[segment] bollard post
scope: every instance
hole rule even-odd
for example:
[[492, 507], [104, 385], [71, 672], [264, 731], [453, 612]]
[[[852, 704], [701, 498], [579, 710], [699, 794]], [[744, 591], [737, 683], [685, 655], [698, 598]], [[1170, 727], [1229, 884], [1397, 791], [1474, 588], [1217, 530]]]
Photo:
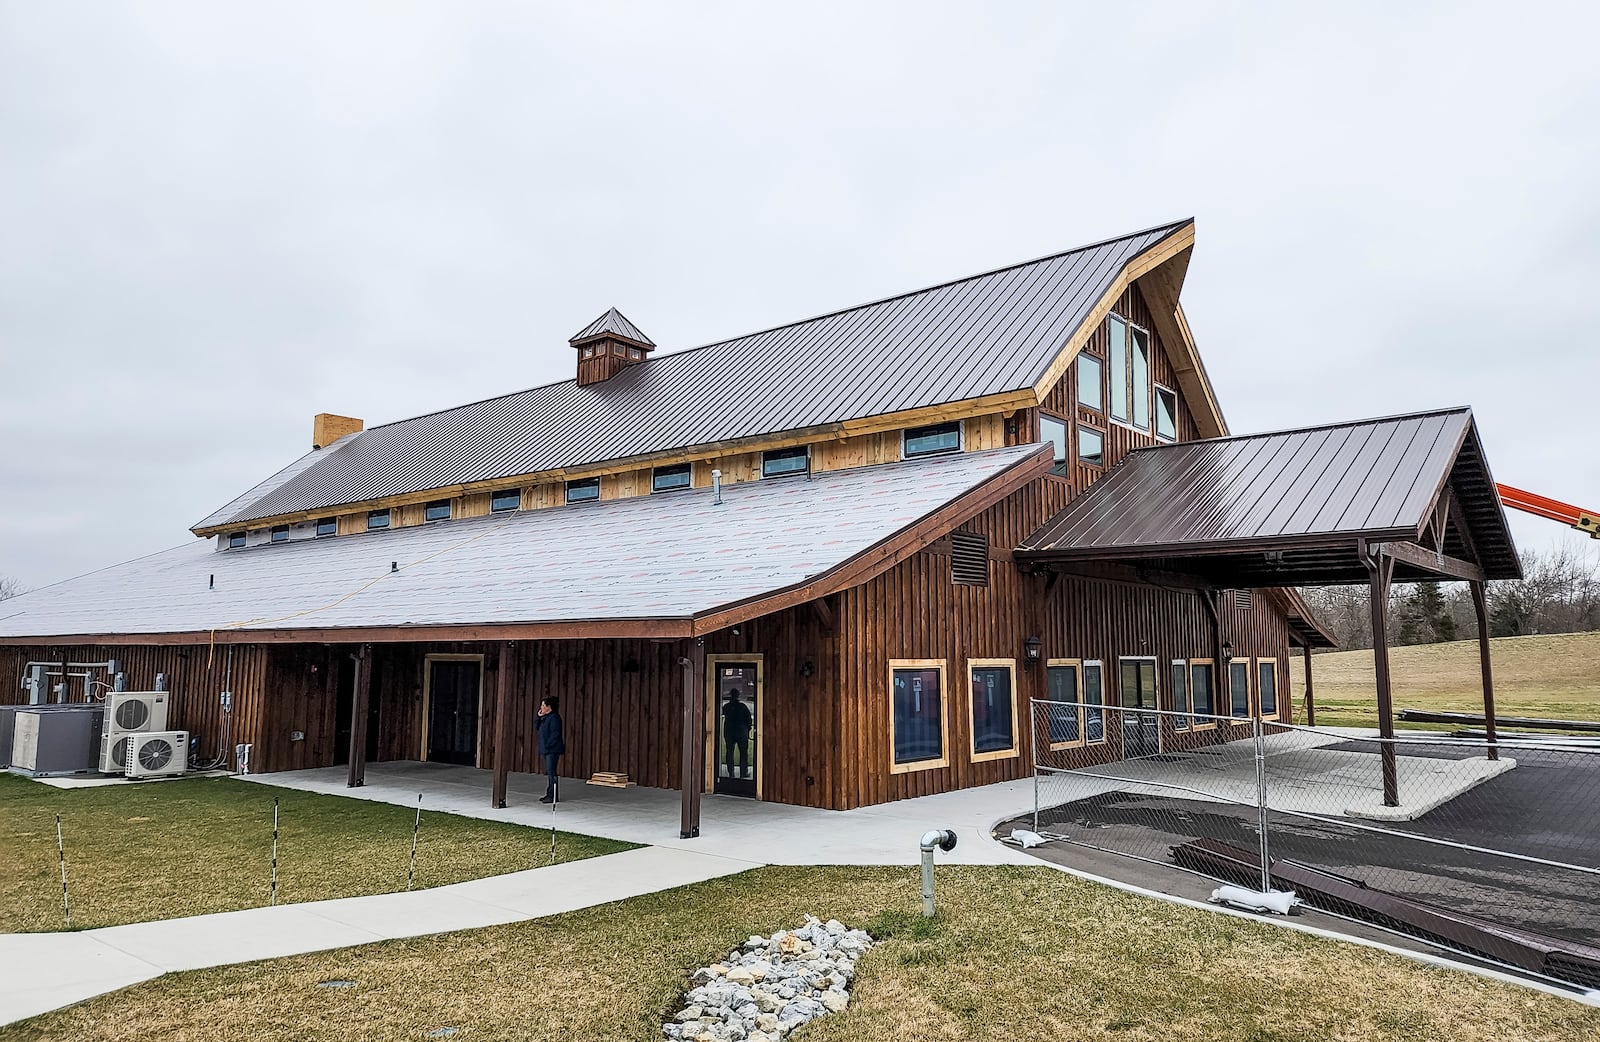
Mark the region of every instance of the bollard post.
[[279, 824], [279, 798], [275, 796], [273, 808], [273, 834], [270, 883], [270, 905], [275, 906], [276, 900], [276, 878], [278, 858]]
[[407, 888], [412, 890], [420, 826], [420, 817], [423, 794], [419, 792], [418, 801], [414, 822], [413, 839], [411, 846]]
[[62, 885], [63, 903], [66, 929], [71, 930], [71, 919], [66, 862], [64, 852], [64, 836], [62, 826], [61, 816], [57, 813], [56, 820], [58, 835], [58, 854]]

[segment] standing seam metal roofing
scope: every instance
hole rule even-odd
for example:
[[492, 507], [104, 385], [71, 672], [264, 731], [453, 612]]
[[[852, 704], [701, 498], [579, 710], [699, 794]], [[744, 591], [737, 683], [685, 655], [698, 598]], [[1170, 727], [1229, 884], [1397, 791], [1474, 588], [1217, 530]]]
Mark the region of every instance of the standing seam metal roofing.
[[634, 364], [603, 383], [580, 387], [570, 380], [368, 429], [308, 455], [199, 522], [196, 530], [521, 474], [579, 466], [714, 442], [819, 426], [1032, 387], [1130, 261], [1191, 224], [1187, 220], [818, 317]]

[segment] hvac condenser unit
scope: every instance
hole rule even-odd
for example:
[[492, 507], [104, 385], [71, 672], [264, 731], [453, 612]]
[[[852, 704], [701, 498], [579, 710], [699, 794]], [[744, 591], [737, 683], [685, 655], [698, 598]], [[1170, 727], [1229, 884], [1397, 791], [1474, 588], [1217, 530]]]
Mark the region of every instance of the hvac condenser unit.
[[109, 774], [124, 774], [126, 766], [126, 739], [131, 735], [166, 730], [169, 692], [157, 691], [153, 692], [113, 692], [107, 696], [103, 738], [100, 750], [99, 771]]
[[92, 704], [64, 704], [24, 707], [14, 714], [12, 743], [9, 758], [10, 770], [34, 777], [45, 777], [86, 773], [94, 769], [96, 748], [100, 739], [102, 716], [101, 706]]
[[187, 768], [187, 749], [189, 736], [187, 731], [162, 731], [129, 735], [125, 740], [125, 776], [132, 778], [164, 777], [183, 774]]

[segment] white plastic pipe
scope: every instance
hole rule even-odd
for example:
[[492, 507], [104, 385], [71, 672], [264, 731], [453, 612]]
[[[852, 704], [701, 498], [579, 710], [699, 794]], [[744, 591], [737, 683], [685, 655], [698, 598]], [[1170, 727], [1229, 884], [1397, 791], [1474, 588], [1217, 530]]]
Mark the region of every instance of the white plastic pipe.
[[933, 851], [936, 847], [947, 852], [955, 848], [957, 840], [956, 833], [952, 830], [930, 830], [923, 835], [920, 842], [921, 858], [921, 881], [922, 913], [924, 917], [934, 917], [935, 911]]

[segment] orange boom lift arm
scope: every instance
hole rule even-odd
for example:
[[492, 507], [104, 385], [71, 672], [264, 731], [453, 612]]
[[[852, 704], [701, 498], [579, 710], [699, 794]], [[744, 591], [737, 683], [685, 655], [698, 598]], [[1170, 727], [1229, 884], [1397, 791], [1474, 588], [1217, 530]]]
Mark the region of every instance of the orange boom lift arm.
[[1563, 523], [1600, 540], [1600, 514], [1583, 510], [1573, 505], [1502, 484], [1497, 484], [1497, 490], [1503, 505]]

